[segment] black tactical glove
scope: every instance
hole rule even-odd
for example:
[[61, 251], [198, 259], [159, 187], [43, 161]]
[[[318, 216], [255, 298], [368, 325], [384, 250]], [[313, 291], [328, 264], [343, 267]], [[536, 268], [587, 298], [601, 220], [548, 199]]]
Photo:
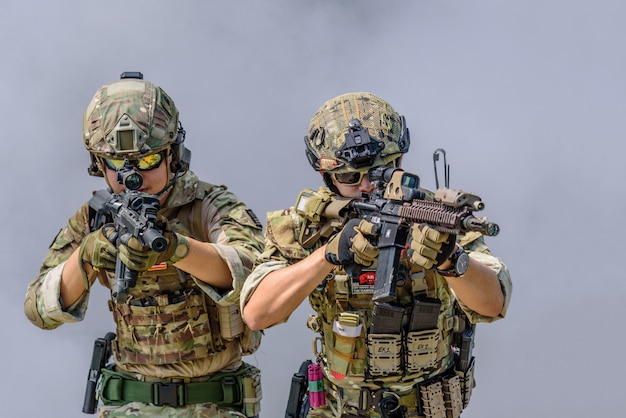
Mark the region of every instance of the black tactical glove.
[[[117, 254], [117, 250], [111, 241], [114, 240], [115, 230], [111, 224], [106, 224], [101, 228], [87, 235], [80, 244], [79, 255], [79, 259], [84, 263], [90, 264], [95, 271], [104, 269], [109, 270], [115, 270]], [[81, 264], [81, 270], [83, 270], [82, 262]]]
[[407, 254], [413, 263], [418, 265], [426, 269], [431, 269], [432, 267], [442, 265], [452, 253], [455, 247], [456, 235], [441, 232], [425, 224], [413, 224], [410, 229], [408, 240], [408, 249]]
[[326, 260], [335, 265], [348, 265], [356, 263], [366, 267], [371, 266], [378, 255], [379, 251], [375, 246], [370, 243], [366, 237], [373, 235], [374, 224], [364, 220], [355, 218], [348, 221], [342, 231], [332, 236], [326, 245], [325, 252], [325, 256]]
[[175, 263], [179, 261], [187, 255], [189, 250], [189, 245], [185, 236], [175, 233], [170, 229], [169, 224], [166, 218], [160, 217], [157, 221], [157, 228], [161, 230], [163, 236], [167, 241], [167, 246], [163, 252], [156, 252], [148, 246], [143, 246], [135, 237], [131, 237], [127, 243], [121, 243], [119, 246], [119, 256], [121, 260], [129, 269], [140, 272], [145, 271], [154, 265], [166, 262]]

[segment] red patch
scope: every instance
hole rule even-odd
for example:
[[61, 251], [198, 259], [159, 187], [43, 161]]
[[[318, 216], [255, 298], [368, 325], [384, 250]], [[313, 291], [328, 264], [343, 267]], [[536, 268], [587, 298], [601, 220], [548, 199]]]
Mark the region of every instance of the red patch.
[[376, 277], [376, 275], [375, 271], [370, 271], [368, 272], [362, 273], [359, 277], [359, 284], [362, 285], [374, 285]]

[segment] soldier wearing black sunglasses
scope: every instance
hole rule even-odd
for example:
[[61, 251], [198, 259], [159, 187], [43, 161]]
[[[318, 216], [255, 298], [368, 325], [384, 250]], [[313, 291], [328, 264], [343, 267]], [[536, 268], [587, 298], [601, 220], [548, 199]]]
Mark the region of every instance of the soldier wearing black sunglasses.
[[[263, 329], [285, 321], [307, 296], [316, 314], [309, 317], [307, 326], [316, 333], [314, 348], [317, 364], [309, 365], [309, 396], [303, 399], [299, 375], [294, 375], [286, 416], [311, 417], [458, 417], [468, 401], [474, 384], [472, 347], [474, 323], [494, 321], [505, 316], [511, 292], [511, 280], [506, 266], [491, 254], [480, 233], [455, 237], [424, 225], [413, 224], [396, 275], [398, 286], [395, 299], [388, 303], [373, 303], [372, 296], [379, 250], [374, 243], [384, 241], [384, 237], [377, 237], [372, 223], [357, 218], [349, 220], [341, 230], [304, 239], [306, 232], [320, 226], [320, 218], [336, 196], [358, 198], [375, 188], [366, 174], [371, 167], [399, 165], [410, 144], [409, 132], [404, 119], [386, 101], [370, 93], [348, 93], [327, 101], [312, 117], [305, 141], [308, 163], [321, 174], [327, 187], [308, 194], [305, 202], [299, 199], [292, 208], [267, 213], [265, 250], [244, 286], [241, 298], [243, 316], [252, 329]], [[345, 267], [355, 263], [362, 266], [359, 276], [347, 275]]]

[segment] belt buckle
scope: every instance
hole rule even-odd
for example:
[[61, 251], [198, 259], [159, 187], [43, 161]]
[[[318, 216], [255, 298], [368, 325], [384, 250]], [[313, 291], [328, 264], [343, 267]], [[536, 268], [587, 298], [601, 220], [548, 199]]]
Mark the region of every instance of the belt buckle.
[[368, 415], [370, 408], [374, 408], [376, 412], [380, 413], [379, 404], [383, 397], [386, 392], [386, 390], [382, 388], [373, 391], [366, 387], [362, 387], [359, 392], [358, 407], [359, 414], [364, 414]]
[[225, 376], [220, 379], [220, 383], [222, 384], [223, 396], [222, 402], [224, 405], [233, 404], [239, 404], [239, 399], [237, 399], [237, 390], [236, 392], [237, 384], [237, 379], [233, 376]]
[[[153, 385], [153, 403], [158, 406], [168, 405], [174, 407], [178, 406], [182, 406], [186, 404], [186, 393], [185, 389], [184, 384], [176, 383], [169, 383], [155, 382]], [[179, 404], [178, 389], [180, 386], [183, 391], [183, 396]]]

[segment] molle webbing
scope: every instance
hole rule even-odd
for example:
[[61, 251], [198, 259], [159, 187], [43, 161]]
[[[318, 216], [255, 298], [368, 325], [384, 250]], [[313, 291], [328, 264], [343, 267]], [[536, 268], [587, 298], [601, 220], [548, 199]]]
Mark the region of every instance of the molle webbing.
[[118, 361], [123, 364], [168, 364], [181, 361], [187, 361], [205, 357], [224, 350], [225, 346], [220, 334], [217, 307], [210, 303], [204, 295], [187, 292], [183, 295], [173, 298], [167, 295], [160, 295], [147, 299], [131, 299], [130, 303], [118, 304], [108, 301], [117, 325], [117, 339], [113, 341], [113, 350]]
[[[327, 366], [337, 379], [347, 378], [384, 379], [389, 382], [432, 376], [451, 366], [453, 361], [450, 346], [454, 332], [458, 330], [462, 318], [457, 314], [443, 290], [438, 290], [433, 274], [416, 271], [406, 285], [397, 289], [398, 299], [403, 307], [397, 319], [390, 324], [396, 328], [377, 331], [372, 328], [373, 310], [371, 295], [363, 293], [352, 293], [352, 280], [345, 275], [338, 274], [326, 280], [309, 295], [310, 304], [317, 313], [308, 323], [312, 330], [321, 333], [324, 348], [320, 354], [327, 362]], [[333, 324], [345, 315], [357, 315], [364, 331], [361, 335], [348, 337], [338, 334]], [[419, 322], [413, 316], [417, 309]], [[435, 297], [440, 295], [444, 296], [440, 300]]]

